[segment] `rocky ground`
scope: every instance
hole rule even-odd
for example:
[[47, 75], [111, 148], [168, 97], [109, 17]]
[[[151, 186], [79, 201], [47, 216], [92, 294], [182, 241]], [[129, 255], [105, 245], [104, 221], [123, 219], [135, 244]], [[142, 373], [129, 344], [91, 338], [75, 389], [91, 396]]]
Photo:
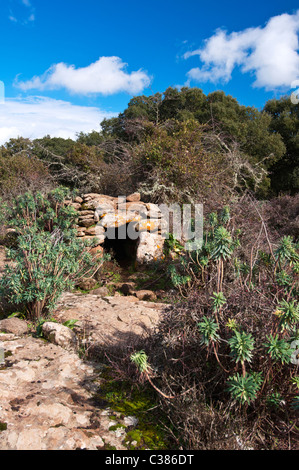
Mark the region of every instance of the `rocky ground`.
[[74, 319], [79, 320], [76, 324], [74, 330], [81, 339], [81, 344], [85, 345], [86, 351], [89, 355], [95, 356], [97, 349], [101, 350], [115, 346], [120, 347], [124, 347], [129, 344], [133, 346], [142, 336], [147, 334], [158, 322], [161, 311], [165, 308], [165, 304], [155, 302], [141, 301], [136, 297], [131, 295], [123, 296], [118, 295], [101, 297], [100, 295], [90, 294], [80, 294], [66, 293], [62, 298], [53, 316], [61, 323]]
[[[120, 450], [128, 448], [126, 438], [133, 429], [138, 429], [138, 421], [135, 416], [121, 414], [95, 402], [94, 398], [104, 379], [101, 373], [104, 367], [99, 358], [104, 349], [118, 345], [132, 345], [146, 334], [157, 322], [164, 306], [153, 302], [139, 301], [137, 297], [129, 296], [102, 297], [98, 295], [65, 293], [54, 315], [55, 320], [61, 323], [48, 322], [43, 325], [43, 338], [37, 338], [28, 333], [30, 325], [17, 318], [0, 321], [0, 347], [5, 351], [5, 362], [0, 369], [0, 449], [27, 450], [32, 449], [65, 450], [86, 449], [90, 450], [103, 449], [115, 449]], [[78, 320], [73, 331], [60, 324], [71, 319]], [[130, 448], [138, 443], [130, 440]]]

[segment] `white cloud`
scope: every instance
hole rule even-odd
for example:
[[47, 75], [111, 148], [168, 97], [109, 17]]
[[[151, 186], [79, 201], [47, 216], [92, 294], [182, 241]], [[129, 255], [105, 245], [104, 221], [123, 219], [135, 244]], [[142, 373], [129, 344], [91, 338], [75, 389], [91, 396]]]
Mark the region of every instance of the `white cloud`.
[[272, 90], [282, 87], [290, 88], [291, 82], [299, 77], [299, 56], [298, 52], [299, 46], [298, 36], [299, 30], [299, 10], [292, 15], [286, 14], [272, 17], [264, 27], [249, 28], [239, 32], [228, 33], [222, 30], [217, 30], [215, 34], [206, 40], [204, 47], [185, 54], [183, 58], [187, 59], [192, 56], [199, 56], [203, 66], [191, 69], [187, 75], [189, 79], [201, 82], [217, 82], [221, 81], [228, 82], [232, 77], [233, 70], [238, 66], [243, 73], [250, 72], [255, 76], [254, 86]]
[[31, 23], [35, 21], [35, 9], [32, 4], [30, 0], [18, 0], [13, 2], [14, 3], [13, 8], [17, 7], [18, 10], [20, 10], [19, 6], [17, 5], [21, 5], [21, 11], [19, 11], [18, 15], [15, 15], [10, 9], [10, 14], [8, 17], [10, 21], [24, 25]]
[[16, 81], [14, 84], [24, 91], [33, 89], [42, 90], [50, 90], [64, 88], [73, 93], [86, 95], [87, 94], [98, 94], [109, 95], [120, 92], [126, 92], [130, 94], [136, 94], [140, 92], [150, 84], [150, 78], [147, 73], [141, 70], [129, 73], [125, 70], [127, 65], [118, 57], [110, 56], [112, 57], [101, 57], [95, 62], [86, 67], [76, 69], [74, 65], [68, 65], [64, 63], [59, 63], [54, 65], [41, 76], [34, 76], [31, 80], [23, 82]]
[[109, 118], [116, 114], [101, 111], [99, 108], [91, 107], [77, 106], [65, 101], [52, 99], [45, 97], [32, 96], [25, 99], [6, 99], [4, 103], [0, 105], [0, 145], [5, 143], [8, 139], [20, 136], [33, 139], [42, 137], [49, 134], [54, 137], [75, 138], [78, 131], [89, 132], [93, 130], [100, 130], [100, 123], [105, 117]]

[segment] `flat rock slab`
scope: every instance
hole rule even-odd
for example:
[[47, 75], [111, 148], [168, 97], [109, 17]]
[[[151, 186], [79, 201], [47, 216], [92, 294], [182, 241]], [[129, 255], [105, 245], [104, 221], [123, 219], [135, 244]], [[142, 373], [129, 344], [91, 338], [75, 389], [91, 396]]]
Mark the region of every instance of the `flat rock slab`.
[[110, 416], [112, 412], [98, 408], [93, 403], [92, 396], [97, 390], [101, 381], [98, 370], [91, 364], [84, 363], [77, 355], [66, 351], [60, 347], [30, 336], [21, 338], [11, 334], [0, 334], [0, 347], [4, 348], [7, 354], [5, 367], [0, 368], [0, 450], [74, 450], [78, 449], [95, 450], [104, 449], [107, 444], [119, 450], [125, 450], [122, 442], [126, 434], [121, 435], [109, 430]]
[[[74, 450], [78, 449], [99, 450], [113, 446], [116, 450], [125, 450], [124, 441], [127, 430], [138, 423], [131, 417], [116, 416], [114, 411], [97, 406], [93, 399], [103, 380], [100, 375], [101, 363], [81, 360], [76, 353], [41, 339], [30, 336], [21, 336], [11, 333], [0, 333], [0, 346], [5, 352], [5, 365], [0, 367], [0, 450]], [[92, 350], [91, 357], [96, 357], [97, 352], [110, 346], [127, 346], [141, 340], [158, 322], [166, 305], [150, 302], [140, 301], [134, 296], [101, 297], [96, 295], [67, 293], [63, 296], [54, 316], [61, 322], [72, 319], [79, 320], [74, 329], [78, 336], [86, 340], [86, 356]], [[118, 423], [122, 426], [116, 430], [109, 429]]]
[[79, 320], [76, 324], [74, 330], [82, 338], [84, 336], [87, 346], [92, 345], [94, 352], [97, 347], [103, 348], [116, 347], [126, 347], [129, 345], [133, 345], [138, 342], [153, 330], [158, 323], [166, 304], [143, 301], [139, 301], [137, 297], [133, 296], [125, 296], [103, 297], [91, 294], [82, 294], [66, 293], [62, 298], [54, 315], [57, 320], [62, 323], [68, 320], [74, 319]]

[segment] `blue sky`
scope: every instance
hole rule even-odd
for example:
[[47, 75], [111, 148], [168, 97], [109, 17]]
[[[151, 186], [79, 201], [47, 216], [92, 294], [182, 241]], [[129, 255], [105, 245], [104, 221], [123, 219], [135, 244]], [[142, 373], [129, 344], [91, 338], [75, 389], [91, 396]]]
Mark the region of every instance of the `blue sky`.
[[1, 0], [0, 9], [1, 61], [0, 78], [5, 84], [6, 101], [0, 107], [0, 143], [18, 135], [35, 138], [46, 134], [75, 137], [76, 131], [98, 129], [101, 120], [124, 110], [133, 95], [162, 92], [169, 86], [197, 86], [207, 93], [220, 89], [237, 98], [240, 103], [262, 108], [267, 99], [291, 92], [292, 82], [299, 79], [299, 61], [298, 48], [299, 16], [298, 3], [291, 0], [280, 1], [274, 0], [243, 2], [233, 0], [224, 2], [162, 0], [147, 2], [132, 0], [122, 1], [80, 0]]

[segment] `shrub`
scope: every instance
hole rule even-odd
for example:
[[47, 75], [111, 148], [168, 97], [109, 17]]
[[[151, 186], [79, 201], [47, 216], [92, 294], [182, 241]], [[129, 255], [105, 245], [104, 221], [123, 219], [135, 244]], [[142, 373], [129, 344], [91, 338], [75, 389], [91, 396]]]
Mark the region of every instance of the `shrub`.
[[3, 155], [0, 150], [0, 195], [7, 200], [10, 200], [27, 191], [34, 191], [50, 189], [53, 185], [47, 167], [35, 157], [30, 157], [22, 153], [20, 154], [9, 156]]
[[[174, 260], [168, 268], [175, 288], [187, 298], [175, 304], [167, 310], [155, 333], [146, 345], [142, 345], [155, 376], [155, 382], [162, 392], [173, 399], [160, 399], [163, 407], [169, 415], [180, 437], [181, 446], [189, 449], [238, 448], [237, 436], [241, 436], [256, 448], [271, 448], [284, 445], [283, 428], [287, 429], [295, 416], [295, 411], [298, 404], [298, 365], [294, 363], [295, 347], [299, 338], [298, 281], [298, 247], [290, 237], [285, 237], [272, 243], [263, 219], [248, 246], [247, 231], [241, 231], [236, 223], [239, 219], [234, 208], [231, 212], [227, 209], [205, 217], [204, 244], [198, 252], [182, 252], [180, 260]], [[290, 435], [291, 444], [297, 430], [294, 426]], [[278, 396], [280, 407], [272, 406]], [[250, 216], [245, 209], [243, 215], [250, 221]]]
[[72, 228], [78, 214], [73, 207], [65, 204], [65, 199], [69, 195], [68, 190], [61, 188], [52, 191], [45, 196], [40, 193], [33, 194], [27, 193], [16, 198], [11, 208], [7, 210], [6, 217], [12, 227], [16, 229], [18, 235], [16, 247], [7, 250], [7, 256], [13, 262], [6, 267], [0, 283], [1, 292], [11, 303], [24, 305], [28, 316], [31, 320], [38, 320], [52, 310], [63, 291], [72, 288], [82, 278], [92, 274], [97, 268], [95, 261], [85, 245], [76, 238], [76, 229]]
[[268, 202], [264, 204], [264, 209], [265, 217], [272, 232], [278, 232], [280, 236], [287, 235], [285, 236], [291, 235], [295, 240], [299, 241], [299, 193], [293, 196], [283, 196], [276, 198], [272, 199]]

